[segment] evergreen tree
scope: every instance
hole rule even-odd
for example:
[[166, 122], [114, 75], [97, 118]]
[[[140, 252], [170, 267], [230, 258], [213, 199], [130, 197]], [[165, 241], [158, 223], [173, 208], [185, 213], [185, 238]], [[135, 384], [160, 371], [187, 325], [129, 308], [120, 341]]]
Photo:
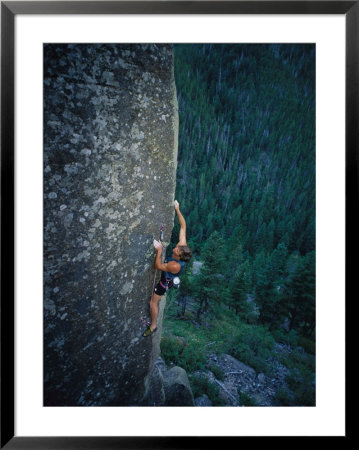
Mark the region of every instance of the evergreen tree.
[[286, 296], [285, 294], [286, 308], [289, 313], [290, 325], [290, 329], [296, 328], [311, 336], [315, 326], [315, 255], [313, 251], [303, 257], [299, 256], [296, 266], [290, 277], [286, 287]]
[[271, 263], [275, 278], [279, 284], [283, 281], [286, 276], [286, 269], [288, 254], [287, 246], [284, 242], [280, 242], [272, 253], [271, 258]]
[[221, 283], [223, 284], [224, 277], [225, 257], [226, 259], [224, 241], [217, 231], [214, 231], [206, 242], [201, 253], [201, 259], [203, 263], [197, 282], [196, 290], [200, 303], [197, 313], [198, 321], [202, 313], [208, 309], [210, 302], [221, 302]]
[[254, 267], [255, 272], [254, 276], [255, 280], [255, 300], [260, 309], [260, 321], [265, 324], [269, 325], [272, 328], [279, 325], [283, 319], [282, 296], [281, 287], [277, 284], [276, 275], [270, 259], [264, 252], [261, 252], [256, 259]]
[[251, 307], [247, 300], [247, 295], [249, 291], [250, 287], [249, 262], [247, 261], [240, 265], [235, 273], [232, 281], [230, 285], [231, 304], [233, 305], [236, 314], [245, 319], [252, 308]]
[[184, 318], [186, 310], [188, 300], [192, 295], [195, 283], [192, 273], [193, 269], [193, 263], [194, 261], [192, 257], [188, 263], [187, 263], [184, 271], [181, 275], [180, 280], [180, 286], [178, 294], [178, 300], [181, 306], [180, 315]]

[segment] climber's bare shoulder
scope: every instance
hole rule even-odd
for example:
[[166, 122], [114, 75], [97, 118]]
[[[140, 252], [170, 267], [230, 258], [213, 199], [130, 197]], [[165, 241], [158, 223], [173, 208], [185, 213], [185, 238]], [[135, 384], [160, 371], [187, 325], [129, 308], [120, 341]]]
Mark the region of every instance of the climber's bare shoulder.
[[175, 261], [170, 261], [167, 263], [161, 263], [157, 265], [156, 264], [156, 269], [166, 272], [170, 272], [174, 274], [175, 274], [179, 272], [181, 268], [180, 264]]

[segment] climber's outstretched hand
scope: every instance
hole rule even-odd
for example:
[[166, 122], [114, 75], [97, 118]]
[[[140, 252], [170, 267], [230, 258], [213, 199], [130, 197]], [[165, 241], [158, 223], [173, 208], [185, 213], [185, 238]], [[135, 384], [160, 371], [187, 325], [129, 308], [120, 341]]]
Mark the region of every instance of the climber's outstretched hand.
[[179, 204], [177, 200], [174, 201], [174, 206], [176, 210], [179, 210]]

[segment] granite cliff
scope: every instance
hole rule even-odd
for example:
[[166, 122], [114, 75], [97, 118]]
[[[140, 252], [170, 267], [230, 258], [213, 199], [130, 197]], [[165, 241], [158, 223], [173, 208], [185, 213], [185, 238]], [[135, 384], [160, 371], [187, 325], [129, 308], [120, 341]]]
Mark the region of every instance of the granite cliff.
[[[152, 338], [142, 338], [143, 319], [147, 319], [154, 272], [153, 238], [158, 238], [160, 224], [165, 226], [165, 241], [169, 242], [174, 218], [173, 204], [176, 178], [178, 118], [173, 68], [173, 51], [170, 45], [77, 44], [71, 45], [45, 44], [44, 52], [44, 405], [73, 406], [140, 405], [149, 397], [155, 362], [158, 358], [161, 329]], [[163, 312], [165, 297], [161, 300], [160, 317]]]

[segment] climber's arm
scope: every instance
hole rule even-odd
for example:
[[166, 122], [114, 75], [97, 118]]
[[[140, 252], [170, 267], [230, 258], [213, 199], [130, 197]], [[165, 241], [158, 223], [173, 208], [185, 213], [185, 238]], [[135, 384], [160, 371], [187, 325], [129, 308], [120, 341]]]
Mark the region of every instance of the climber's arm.
[[186, 236], [186, 222], [183, 216], [180, 211], [179, 204], [176, 200], [175, 202], [175, 208], [180, 225], [179, 241], [177, 245], [187, 245]]
[[157, 254], [155, 260], [155, 268], [162, 271], [174, 273], [178, 273], [181, 269], [181, 268], [180, 264], [174, 261], [171, 261], [167, 263], [162, 263], [162, 246], [159, 248], [157, 248]]

